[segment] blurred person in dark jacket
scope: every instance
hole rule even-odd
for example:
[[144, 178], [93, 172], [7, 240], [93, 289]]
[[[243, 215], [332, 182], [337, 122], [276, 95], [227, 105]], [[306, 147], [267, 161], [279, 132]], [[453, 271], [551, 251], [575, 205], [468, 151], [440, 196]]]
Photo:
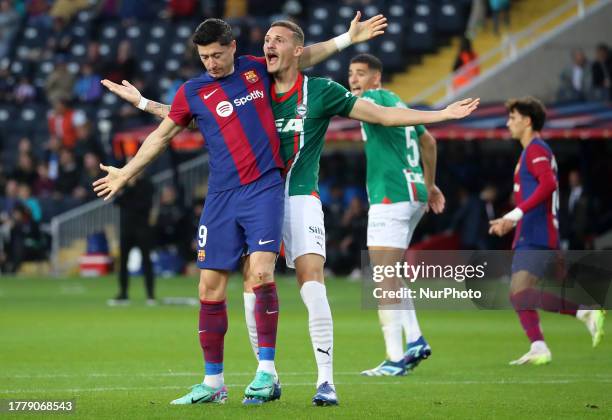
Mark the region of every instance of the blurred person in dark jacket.
[[592, 64], [592, 80], [595, 98], [602, 100], [612, 100], [612, 56], [610, 55], [608, 46], [602, 43], [597, 46], [596, 51], [596, 56], [595, 60]]
[[563, 196], [561, 206], [562, 219], [561, 224], [561, 229], [564, 242], [568, 249], [579, 250], [588, 249], [593, 245], [589, 243], [589, 237], [592, 232], [591, 216], [591, 204], [590, 199], [582, 183], [581, 175], [579, 171], [574, 169], [569, 172], [568, 177], [568, 183], [569, 189]]
[[488, 249], [487, 232], [488, 232], [489, 210], [484, 200], [475, 192], [471, 192], [462, 186], [459, 191], [459, 207], [453, 215], [451, 229], [458, 232], [460, 239], [461, 248], [467, 250], [481, 250]]
[[115, 204], [120, 208], [120, 260], [119, 283], [119, 292], [116, 298], [107, 301], [110, 306], [129, 304], [129, 298], [128, 292], [129, 284], [128, 257], [131, 249], [135, 247], [140, 249], [142, 257], [142, 267], [144, 276], [147, 304], [155, 305], [154, 280], [154, 274], [151, 259], [152, 241], [152, 232], [150, 221], [154, 190], [153, 186], [145, 174], [131, 179], [122, 192], [116, 199]]

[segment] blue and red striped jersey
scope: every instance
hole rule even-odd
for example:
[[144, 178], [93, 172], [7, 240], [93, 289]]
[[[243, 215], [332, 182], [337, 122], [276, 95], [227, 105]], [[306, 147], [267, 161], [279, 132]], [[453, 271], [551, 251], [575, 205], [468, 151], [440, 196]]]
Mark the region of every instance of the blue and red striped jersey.
[[225, 77], [216, 79], [205, 73], [184, 83], [179, 89], [172, 104], [169, 116], [177, 125], [186, 126], [195, 118], [209, 152], [209, 192], [223, 191], [253, 182], [268, 172], [284, 166], [280, 154], [280, 142], [276, 129], [269, 95], [270, 77], [266, 69], [265, 59], [242, 55], [235, 60], [233, 73]]
[[559, 204], [559, 198], [556, 161], [551, 149], [541, 138], [534, 138], [523, 151], [516, 168], [514, 176], [514, 197], [516, 206], [522, 210], [524, 215], [517, 225], [513, 245], [513, 249], [524, 246], [533, 246], [559, 249], [559, 230], [557, 217]]

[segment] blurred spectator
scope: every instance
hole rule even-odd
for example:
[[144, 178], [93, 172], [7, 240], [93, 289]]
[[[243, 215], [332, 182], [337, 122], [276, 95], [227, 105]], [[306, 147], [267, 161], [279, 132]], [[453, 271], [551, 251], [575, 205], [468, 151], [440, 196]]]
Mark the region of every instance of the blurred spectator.
[[49, 173], [49, 165], [45, 162], [40, 162], [37, 166], [37, 174], [38, 176], [34, 184], [33, 189], [34, 194], [38, 197], [50, 197], [54, 194], [55, 186], [54, 180], [50, 178]]
[[4, 227], [8, 234], [5, 240], [6, 242], [3, 247], [6, 255], [2, 272], [16, 273], [19, 269], [23, 261], [38, 259], [44, 256], [44, 249], [41, 235], [38, 224], [32, 218], [27, 207], [23, 203], [18, 203], [12, 210], [10, 216], [6, 222]]
[[74, 95], [82, 102], [96, 102], [102, 95], [101, 75], [95, 73], [93, 65], [89, 63], [85, 63], [81, 67], [79, 77], [78, 77], [74, 87]]
[[51, 103], [61, 100], [65, 101], [69, 101], [72, 97], [74, 85], [74, 76], [68, 70], [65, 58], [66, 57], [60, 56], [56, 59], [54, 70], [49, 75], [45, 84], [45, 91], [47, 100]]
[[592, 83], [592, 77], [589, 64], [583, 50], [581, 49], [576, 49], [571, 52], [572, 64], [563, 70], [560, 76], [560, 86], [558, 94], [558, 100], [563, 101], [570, 101], [575, 100], [582, 101], [587, 99]]
[[89, 63], [93, 67], [94, 73], [98, 74], [102, 74], [103, 64], [100, 52], [100, 43], [94, 40], [90, 40], [87, 46], [87, 51], [85, 59], [85, 62]]
[[138, 0], [121, 0], [119, 7], [119, 15], [123, 21], [122, 22], [124, 26], [128, 26], [134, 21], [139, 20], [143, 20], [153, 17], [153, 12], [152, 5], [154, 2]]
[[82, 123], [76, 126], [76, 132], [77, 138], [74, 149], [75, 154], [77, 161], [82, 161], [85, 155], [90, 152], [98, 156], [104, 156], [103, 148], [96, 136], [95, 132], [92, 128], [91, 122], [87, 121], [83, 121]]
[[80, 200], [87, 201], [97, 198], [92, 186], [93, 182], [105, 175], [100, 168], [100, 158], [95, 153], [87, 152], [83, 158], [83, 169], [78, 184], [73, 193], [73, 197]]
[[132, 81], [136, 73], [136, 62], [132, 54], [130, 41], [126, 40], [123, 40], [118, 44], [117, 57], [109, 62], [105, 63], [105, 71], [103, 72], [104, 78], [108, 79], [116, 83], [121, 83], [122, 80]]
[[48, 13], [50, 9], [50, 2], [47, 0], [26, 0], [26, 12], [28, 16], [28, 24], [36, 26], [43, 26], [47, 27], [51, 26], [51, 19]]
[[35, 222], [40, 223], [42, 216], [42, 210], [39, 202], [37, 198], [32, 195], [32, 188], [29, 184], [25, 183], [20, 183], [18, 186], [18, 195], [20, 202], [24, 204], [29, 210], [30, 215]]
[[562, 199], [561, 208], [561, 215], [564, 216], [561, 222], [561, 230], [563, 234], [565, 243], [569, 249], [577, 250], [588, 249], [592, 247], [591, 240], [592, 231], [591, 212], [591, 201], [584, 188], [579, 170], [571, 170], [568, 175], [568, 183], [569, 189]]
[[17, 165], [10, 178], [16, 179], [20, 183], [25, 183], [31, 186], [33, 186], [37, 178], [37, 175], [34, 161], [32, 155], [29, 153], [19, 153], [17, 160]]
[[35, 88], [27, 76], [21, 76], [19, 83], [15, 86], [14, 95], [14, 99], [17, 103], [22, 104], [34, 100], [36, 96], [36, 92]]
[[49, 58], [53, 58], [59, 54], [66, 55], [70, 54], [70, 49], [72, 42], [72, 33], [67, 21], [61, 17], [57, 17], [52, 19], [52, 30], [46, 41], [46, 49], [45, 53]]
[[59, 166], [61, 142], [55, 137], [51, 137], [45, 145], [44, 156], [44, 161], [47, 166], [49, 178], [54, 181], [58, 178], [59, 174]]
[[163, 94], [162, 97], [163, 102], [167, 104], [172, 104], [173, 100], [176, 93], [180, 87], [187, 79], [184, 79], [175, 72], [172, 72], [169, 76], [170, 82], [169, 86]]
[[79, 181], [79, 165], [78, 165], [73, 152], [69, 149], [65, 148], [61, 148], [59, 152], [59, 171], [58, 176], [55, 182], [56, 184], [56, 190], [59, 195], [67, 196], [71, 196]]
[[164, 17], [166, 17], [175, 20], [188, 19], [192, 19], [198, 15], [198, 0], [169, 0], [166, 10], [164, 12]]
[[506, 30], [508, 30], [510, 25], [510, 0], [489, 0], [489, 6], [493, 23], [493, 28], [496, 35], [500, 35], [499, 25], [500, 27], [500, 16], [503, 15], [503, 22]]
[[18, 183], [16, 179], [9, 178], [6, 183], [4, 191], [4, 196], [3, 205], [0, 209], [0, 222], [6, 221], [9, 218], [12, 211], [19, 201], [18, 192]]
[[[8, 176], [5, 172], [4, 166], [3, 166], [1, 162], [0, 163], [0, 194], [5, 191], [6, 184], [8, 181]], [[0, 213], [2, 211], [1, 207], [0, 209]]]
[[484, 25], [486, 17], [487, 6], [486, 5], [486, 0], [472, 0], [469, 15], [465, 36], [470, 39], [474, 39], [474, 38]]
[[14, 88], [15, 84], [15, 80], [13, 76], [8, 68], [0, 68], [0, 101], [6, 102], [10, 102], [13, 98]]
[[165, 185], [161, 192], [159, 206], [153, 211], [154, 228], [157, 240], [157, 246], [164, 248], [176, 248], [184, 251], [185, 246], [190, 247], [190, 236], [193, 232], [187, 234], [184, 230], [188, 227], [186, 210], [180, 201], [175, 187], [171, 185]]
[[65, 147], [74, 148], [77, 140], [77, 131], [76, 127], [85, 123], [86, 117], [82, 111], [69, 108], [66, 100], [58, 99], [52, 103], [53, 107], [49, 112], [47, 118], [48, 124], [48, 128], [50, 136], [55, 137], [60, 140], [61, 144]]
[[331, 229], [328, 233], [327, 249], [326, 250], [327, 256], [326, 265], [334, 274], [343, 275], [349, 274], [356, 275], [360, 268], [361, 258], [361, 251], [366, 246], [367, 228], [367, 210], [363, 202], [357, 197], [353, 197], [345, 211], [344, 211], [340, 220], [340, 224], [332, 226], [326, 219], [326, 230]]
[[12, 5], [11, 0], [0, 0], [0, 57], [7, 57], [20, 24], [20, 16]]
[[96, 2], [95, 1], [87, 0], [55, 0], [49, 12], [49, 15], [55, 18], [61, 18], [66, 21], [70, 21], [78, 12], [87, 8]]
[[592, 65], [592, 79], [595, 98], [599, 100], [612, 100], [612, 56], [610, 55], [608, 46], [602, 43], [597, 46], [596, 51], [596, 58]]
[[245, 54], [257, 56], [261, 56], [263, 53], [262, 47], [264, 43], [264, 39], [265, 35], [264, 29], [260, 26], [255, 24], [250, 27], [248, 39], [248, 45], [245, 51]]
[[30, 139], [28, 137], [24, 137], [19, 140], [17, 148], [18, 154], [28, 154], [32, 155], [33, 153], [32, 143]]
[[118, 15], [119, 1], [117, 0], [100, 0], [97, 5], [96, 16], [96, 20], [100, 21], [104, 21], [116, 19]]
[[470, 83], [472, 79], [473, 79], [479, 75], [480, 69], [476, 62], [478, 58], [477, 54], [473, 51], [471, 42], [465, 35], [461, 40], [460, 47], [453, 67], [453, 71], [458, 73], [454, 76], [453, 83], [453, 87], [457, 89]]
[[488, 242], [488, 220], [490, 208], [488, 209], [483, 198], [476, 193], [470, 192], [465, 188], [461, 187], [458, 192], [459, 198], [459, 207], [452, 216], [451, 229], [459, 234], [460, 240], [461, 248], [467, 250], [482, 250], [489, 249]]

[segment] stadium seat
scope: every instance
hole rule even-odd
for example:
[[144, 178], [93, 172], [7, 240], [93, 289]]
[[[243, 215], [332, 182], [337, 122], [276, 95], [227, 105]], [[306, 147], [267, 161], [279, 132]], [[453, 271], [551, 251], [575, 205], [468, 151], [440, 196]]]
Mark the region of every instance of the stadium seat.
[[70, 30], [72, 37], [74, 41], [80, 41], [82, 42], [86, 40], [90, 37], [90, 28], [89, 24], [85, 23], [76, 23], [73, 25], [71, 25]]
[[406, 33], [406, 50], [417, 52], [427, 52], [433, 50], [435, 43], [435, 37], [431, 23], [426, 20], [418, 18], [409, 20]]
[[86, 43], [76, 42], [71, 46], [70, 50], [70, 54], [71, 58], [78, 60], [81, 60], [85, 58], [87, 51], [87, 47]]
[[460, 34], [464, 28], [464, 20], [462, 8], [459, 7], [456, 1], [446, 0], [438, 5], [438, 10], [436, 22], [436, 30], [441, 33], [446, 34]]

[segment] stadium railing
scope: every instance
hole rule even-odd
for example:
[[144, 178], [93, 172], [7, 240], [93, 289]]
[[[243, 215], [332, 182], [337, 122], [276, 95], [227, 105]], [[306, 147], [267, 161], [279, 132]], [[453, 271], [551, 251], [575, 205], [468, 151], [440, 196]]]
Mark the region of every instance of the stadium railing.
[[[59, 276], [75, 271], [79, 263], [78, 257], [85, 253], [85, 243], [88, 235], [99, 232], [105, 232], [109, 241], [110, 249], [117, 248], [118, 241], [119, 209], [110, 203], [100, 199], [85, 204], [54, 217], [51, 221], [51, 232], [52, 238], [51, 261], [53, 274]], [[178, 181], [183, 189], [186, 202], [190, 202], [202, 192], [208, 176], [208, 155], [202, 155], [178, 165]], [[152, 181], [155, 188], [154, 206], [158, 203], [160, 191], [165, 185], [173, 183], [173, 171], [169, 169], [152, 176]]]

